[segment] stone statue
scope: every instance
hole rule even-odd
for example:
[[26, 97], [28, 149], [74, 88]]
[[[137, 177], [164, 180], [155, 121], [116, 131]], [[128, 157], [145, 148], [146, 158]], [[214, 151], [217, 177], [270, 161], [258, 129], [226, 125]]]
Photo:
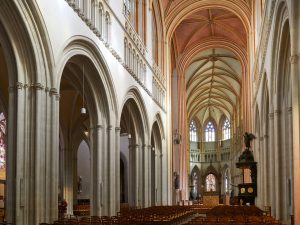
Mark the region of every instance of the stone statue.
[[252, 140], [256, 138], [252, 133], [245, 132], [244, 137], [245, 148], [246, 147], [248, 149], [251, 147], [250, 144]]

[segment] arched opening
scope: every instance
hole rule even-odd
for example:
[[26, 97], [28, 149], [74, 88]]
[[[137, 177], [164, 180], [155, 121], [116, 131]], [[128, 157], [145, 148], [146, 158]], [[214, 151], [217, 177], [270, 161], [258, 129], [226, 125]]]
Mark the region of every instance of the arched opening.
[[15, 77], [11, 72], [15, 71], [11, 68], [15, 67], [13, 55], [11, 47], [9, 41], [7, 40], [6, 33], [2, 27], [2, 25], [0, 22], [0, 221], [11, 221], [11, 222], [15, 220], [14, 215], [15, 211], [14, 207], [15, 191], [15, 157], [14, 151], [15, 145], [13, 141], [17, 130], [12, 128], [15, 126], [16, 120], [14, 116], [14, 112], [16, 108], [13, 96], [15, 91], [9, 91], [9, 87], [14, 85], [14, 81]]
[[[64, 69], [63, 72], [60, 85], [60, 110], [59, 114], [60, 130], [60, 153], [60, 178], [59, 189], [61, 193], [59, 197], [59, 202], [66, 201], [68, 205], [67, 212], [69, 214], [73, 214], [73, 207], [81, 204], [90, 205], [90, 187], [85, 186], [90, 183], [89, 180], [91, 172], [90, 168], [89, 151], [89, 145], [88, 147], [90, 131], [89, 128], [91, 124], [90, 117], [91, 109], [86, 106], [91, 103], [86, 102], [87, 86], [83, 87], [83, 81], [87, 82], [87, 74], [91, 72], [90, 64], [86, 58], [82, 56], [75, 56], [69, 60]], [[86, 109], [86, 113], [81, 112], [82, 107]], [[83, 190], [78, 190], [79, 187]], [[79, 179], [81, 175], [81, 182]]]
[[288, 215], [293, 214], [293, 195], [294, 191], [291, 184], [293, 177], [293, 168], [287, 165], [293, 165], [293, 133], [292, 102], [291, 65], [290, 61], [291, 55], [291, 45], [289, 21], [285, 21], [282, 25], [282, 29], [280, 35], [278, 62], [278, 68], [276, 81], [277, 83], [277, 92], [276, 107], [274, 115], [275, 151], [275, 159], [277, 159], [275, 170], [275, 185], [278, 186], [280, 193], [285, 193], [276, 196], [276, 217], [284, 221], [289, 220]]
[[[60, 135], [59, 179], [60, 201], [65, 200], [68, 204], [66, 214], [81, 214], [81, 209], [84, 208], [84, 215], [112, 215], [117, 209], [114, 198], [117, 202], [119, 198], [115, 193], [119, 193], [116, 185], [118, 182], [117, 178], [108, 179], [110, 173], [115, 174], [119, 164], [112, 155], [116, 153], [115, 145], [110, 141], [115, 134], [113, 133], [114, 105], [107, 96], [111, 96], [109, 83], [104, 83], [105, 71], [103, 66], [98, 64], [94, 59], [93, 53], [82, 55], [76, 53], [67, 58], [63, 67], [62, 74], [60, 81], [60, 100], [59, 115]], [[82, 175], [81, 186], [79, 184], [79, 166], [83, 166], [86, 169], [84, 177]], [[70, 44], [68, 53], [72, 51], [72, 44]], [[79, 160], [78, 155], [80, 153], [84, 154]], [[103, 171], [107, 171], [108, 176], [104, 176]], [[82, 188], [82, 193], [78, 193], [79, 188]], [[109, 191], [113, 186], [115, 191]], [[79, 165], [80, 163], [88, 164], [90, 165]], [[84, 158], [84, 162], [80, 161]]]
[[156, 121], [153, 125], [152, 129], [151, 138], [151, 205], [153, 206], [162, 204], [162, 145], [161, 136], [158, 124]]
[[[145, 145], [144, 134], [145, 136], [144, 124], [140, 109], [138, 100], [134, 99], [136, 97], [134, 91], [128, 95], [134, 94], [133, 96], [128, 98], [125, 103], [122, 110], [120, 122], [121, 131], [120, 132], [120, 157], [124, 164], [124, 187], [120, 186], [122, 188], [121, 193], [123, 190], [124, 195], [125, 205], [140, 207], [144, 207], [148, 202], [144, 194], [144, 185], [146, 185], [147, 179], [145, 166], [150, 162], [146, 162], [148, 159], [147, 153], [148, 151], [148, 146]], [[120, 176], [120, 184], [121, 186], [122, 181]], [[120, 170], [121, 174], [123, 172]]]

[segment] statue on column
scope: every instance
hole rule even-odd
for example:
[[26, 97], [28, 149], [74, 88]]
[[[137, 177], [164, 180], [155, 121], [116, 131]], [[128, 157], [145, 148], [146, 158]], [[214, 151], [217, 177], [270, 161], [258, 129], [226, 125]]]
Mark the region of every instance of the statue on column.
[[251, 146], [251, 144], [250, 144], [252, 140], [256, 138], [252, 133], [245, 132], [244, 137], [244, 141], [246, 149], [249, 149]]

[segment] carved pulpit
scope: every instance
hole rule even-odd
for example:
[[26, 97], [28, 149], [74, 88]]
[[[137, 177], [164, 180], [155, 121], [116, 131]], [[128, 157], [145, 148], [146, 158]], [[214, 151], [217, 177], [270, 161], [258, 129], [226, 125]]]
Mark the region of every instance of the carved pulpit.
[[236, 164], [236, 167], [241, 169], [243, 170], [242, 175], [243, 173], [243, 183], [239, 184], [238, 186], [239, 192], [238, 197], [240, 202], [244, 205], [248, 203], [251, 205], [255, 205], [255, 198], [257, 195], [257, 162], [254, 161], [253, 152], [250, 146], [250, 142], [256, 137], [252, 134], [246, 132], [244, 136], [245, 145], [246, 147], [245, 149], [239, 158], [239, 160]]

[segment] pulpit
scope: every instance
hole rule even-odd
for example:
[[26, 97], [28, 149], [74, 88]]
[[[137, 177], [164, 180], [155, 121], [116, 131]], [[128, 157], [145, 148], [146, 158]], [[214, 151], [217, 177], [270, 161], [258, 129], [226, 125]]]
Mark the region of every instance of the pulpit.
[[254, 158], [253, 153], [250, 147], [250, 141], [256, 137], [252, 134], [246, 132], [244, 136], [245, 138], [245, 142], [246, 148], [243, 152], [239, 158], [239, 160], [236, 164], [236, 167], [242, 169], [243, 181], [244, 182], [238, 185], [239, 192], [238, 197], [240, 202], [244, 205], [248, 203], [248, 204], [253, 205], [255, 204], [255, 198], [257, 195], [257, 162], [254, 161]]

